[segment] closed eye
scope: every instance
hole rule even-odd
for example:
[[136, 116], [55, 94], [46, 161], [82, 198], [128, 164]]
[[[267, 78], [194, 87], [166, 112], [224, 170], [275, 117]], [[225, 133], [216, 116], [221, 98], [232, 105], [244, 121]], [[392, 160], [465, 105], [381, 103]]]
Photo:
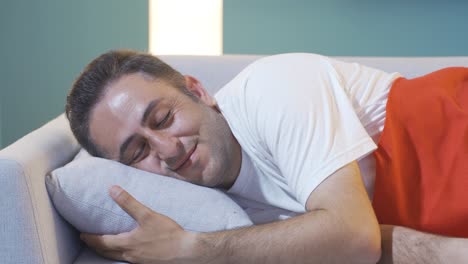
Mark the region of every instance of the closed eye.
[[136, 162], [140, 157], [143, 153], [146, 147], [146, 144], [143, 144], [143, 146], [138, 148], [138, 149], [135, 153], [130, 163], [131, 163], [131, 164]]
[[164, 127], [164, 126], [168, 121], [170, 118], [172, 114], [172, 111], [168, 111], [165, 117], [160, 122], [156, 124], [156, 128], [159, 128]]
[[[157, 129], [161, 129], [167, 127], [172, 117], [172, 110], [169, 110], [161, 121], [156, 123], [156, 124], [151, 126], [152, 128]], [[141, 145], [130, 160], [130, 162], [126, 164], [132, 164], [138, 162], [146, 151], [147, 145], [146, 143], [142, 144]]]

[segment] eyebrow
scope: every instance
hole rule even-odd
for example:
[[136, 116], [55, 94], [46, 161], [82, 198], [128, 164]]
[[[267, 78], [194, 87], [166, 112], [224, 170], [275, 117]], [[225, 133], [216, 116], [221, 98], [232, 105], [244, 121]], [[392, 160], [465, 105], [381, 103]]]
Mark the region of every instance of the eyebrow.
[[[149, 116], [152, 111], [158, 104], [161, 100], [163, 98], [159, 98], [151, 101], [146, 108], [140, 122], [141, 126], [142, 126], [146, 123]], [[131, 141], [137, 136], [134, 135], [132, 135], [128, 137], [121, 146], [120, 149], [119, 157], [119, 161], [123, 162], [124, 155], [127, 148]]]

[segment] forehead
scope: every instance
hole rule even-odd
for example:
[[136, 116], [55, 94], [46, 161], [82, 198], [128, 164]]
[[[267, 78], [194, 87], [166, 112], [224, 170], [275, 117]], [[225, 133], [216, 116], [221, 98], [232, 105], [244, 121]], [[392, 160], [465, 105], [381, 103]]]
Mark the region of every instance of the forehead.
[[104, 95], [94, 108], [90, 117], [90, 135], [93, 140], [98, 146], [111, 155], [111, 159], [117, 160], [120, 147], [127, 137], [135, 133], [140, 125], [141, 119], [146, 108], [150, 102], [156, 99], [162, 101], [173, 96], [177, 93], [175, 88], [162, 81], [156, 81], [140, 73], [136, 73], [123, 76], [111, 83], [106, 88]]
[[124, 94], [129, 95], [133, 100], [143, 99], [150, 95], [152, 96], [163, 97], [168, 95], [167, 93], [171, 91], [170, 86], [168, 83], [162, 80], [156, 80], [147, 75], [143, 73], [131, 73], [133, 74], [128, 74], [121, 77], [107, 85], [105, 93], [102, 101], [106, 99], [110, 99], [113, 97]]

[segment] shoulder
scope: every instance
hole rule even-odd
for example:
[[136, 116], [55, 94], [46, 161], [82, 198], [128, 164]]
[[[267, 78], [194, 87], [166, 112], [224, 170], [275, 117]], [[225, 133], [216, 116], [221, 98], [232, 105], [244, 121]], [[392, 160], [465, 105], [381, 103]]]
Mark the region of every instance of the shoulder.
[[330, 70], [331, 64], [330, 58], [321, 55], [310, 53], [289, 53], [285, 54], [282, 54], [265, 57], [258, 60], [250, 65], [249, 66], [249, 78], [260, 78], [264, 77], [275, 78], [287, 77], [289, 75], [296, 75], [305, 72], [309, 73], [313, 71], [325, 71]]
[[271, 125], [279, 126], [287, 119], [289, 123], [297, 120], [301, 122], [315, 117], [323, 111], [323, 105], [330, 105], [335, 98], [335, 94], [341, 92], [341, 80], [334, 70], [329, 58], [321, 55], [308, 53], [290, 53], [265, 57], [258, 60], [247, 67], [237, 76], [220, 90], [215, 97], [221, 109], [228, 119], [244, 120], [243, 124], [253, 127], [255, 131], [272, 129]]
[[[266, 88], [265, 85], [276, 80], [283, 79], [290, 79], [302, 74], [309, 76], [321, 73], [326, 73], [334, 70], [332, 64], [332, 60], [329, 58], [318, 54], [308, 53], [284, 53], [286, 54], [281, 54], [263, 57], [253, 62], [246, 67], [220, 90], [218, 93], [222, 93], [227, 90], [240, 89], [245, 86], [249, 86], [249, 89], [257, 89]], [[261, 82], [262, 86], [253, 86], [252, 83], [253, 80], [257, 82]]]
[[331, 91], [342, 88], [342, 81], [340, 76], [338, 75], [329, 58], [321, 55], [308, 53], [290, 53], [271, 56], [260, 59], [256, 63], [252, 65], [244, 79], [244, 86], [245, 100], [251, 105], [259, 106], [261, 105], [276, 108], [279, 104], [285, 106], [292, 104], [297, 107], [302, 103], [309, 104], [316, 99], [324, 96], [328, 97]]
[[[221, 108], [237, 109], [236, 114], [240, 112], [253, 114], [249, 119], [255, 123], [265, 121], [265, 116], [269, 116], [273, 112], [280, 113], [306, 113], [305, 109], [311, 111], [311, 104], [319, 106], [335, 97], [336, 93], [342, 92], [341, 78], [336, 72], [329, 58], [321, 55], [309, 53], [288, 53], [261, 58], [248, 66], [237, 76], [222, 88], [215, 97]], [[281, 118], [280, 114], [275, 116]]]

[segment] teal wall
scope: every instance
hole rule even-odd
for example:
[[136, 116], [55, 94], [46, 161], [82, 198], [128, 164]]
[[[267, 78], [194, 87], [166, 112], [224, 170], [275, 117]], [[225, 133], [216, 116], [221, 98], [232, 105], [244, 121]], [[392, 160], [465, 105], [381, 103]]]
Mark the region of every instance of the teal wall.
[[224, 53], [233, 54], [270, 54], [288, 52], [311, 52], [329, 55], [402, 56], [439, 56], [468, 55], [468, 0], [394, 0], [390, 1], [360, 0], [224, 0]]
[[[390, 56], [447, 56], [468, 55], [468, 1], [460, 0], [413, 0], [376, 1], [372, 0], [224, 0], [224, 53], [229, 54], [270, 54], [286, 52], [313, 52], [331, 56], [338, 55]], [[65, 97], [71, 83], [87, 62], [101, 53], [116, 48], [148, 49], [148, 15], [147, 0], [3, 0], [0, 9], [0, 122], [0, 148], [5, 146], [63, 112]]]
[[28, 0], [4, 0], [0, 7], [0, 68], [0, 147], [4, 147], [63, 112], [66, 95], [74, 79], [91, 59], [108, 50], [117, 48], [148, 49], [148, 1], [108, 0]]

